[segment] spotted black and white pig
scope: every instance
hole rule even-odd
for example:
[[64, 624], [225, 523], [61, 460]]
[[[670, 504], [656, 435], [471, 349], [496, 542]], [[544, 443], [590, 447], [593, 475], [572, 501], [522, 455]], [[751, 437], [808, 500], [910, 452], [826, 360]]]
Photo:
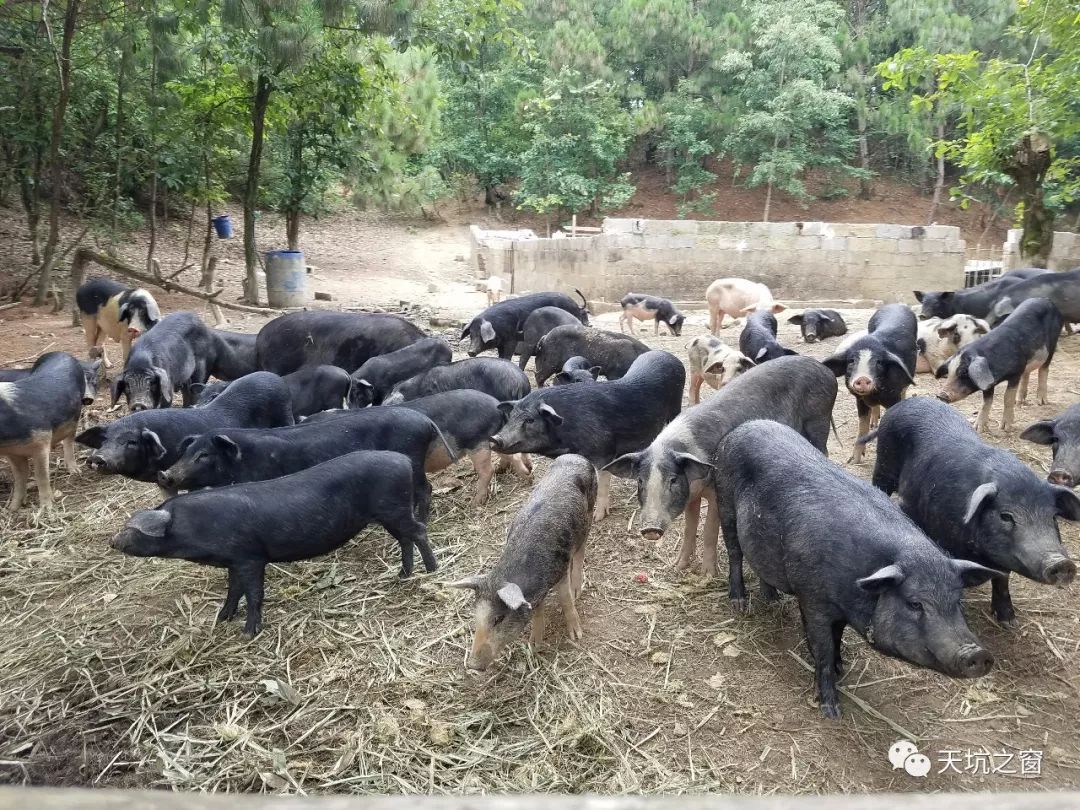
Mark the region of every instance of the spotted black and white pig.
[[744, 355], [739, 351], [728, 346], [715, 336], [705, 335], [694, 339], [687, 347], [690, 369], [689, 401], [691, 405], [697, 404], [701, 401], [700, 392], [702, 383], [708, 383], [714, 390], [718, 390], [755, 365], [754, 361]]
[[1024, 301], [1035, 299], [1046, 299], [1051, 302], [1061, 315], [1064, 323], [1072, 324], [1080, 321], [1080, 268], [1071, 271], [1043, 273], [1008, 287], [997, 296], [991, 309], [986, 318], [992, 327], [998, 327], [1003, 320], [1012, 317]]
[[580, 326], [580, 321], [576, 316], [558, 307], [540, 307], [529, 314], [526, 318], [523, 325], [520, 351], [519, 368], [525, 369], [529, 359], [535, 354], [539, 343], [552, 329], [564, 325]]
[[449, 390], [470, 389], [481, 391], [501, 401], [523, 397], [529, 392], [531, 386], [525, 373], [511, 362], [496, 358], [466, 358], [444, 366], [437, 366], [397, 384], [384, 400], [384, 404], [390, 405]]
[[530, 314], [537, 309], [550, 306], [562, 309], [574, 316], [581, 324], [588, 325], [589, 317], [586, 298], [579, 290], [575, 290], [583, 302], [580, 306], [569, 296], [562, 293], [550, 292], [534, 293], [496, 302], [477, 315], [463, 328], [460, 339], [469, 341], [468, 355], [473, 357], [486, 350], [495, 349], [501, 359], [511, 359], [522, 336], [525, 321]]
[[[478, 477], [473, 505], [482, 505], [488, 501], [491, 482], [496, 470], [492, 462], [490, 439], [504, 424], [506, 418], [499, 408], [499, 401], [484, 392], [470, 389], [461, 389], [441, 392], [402, 403], [396, 407], [408, 408], [423, 414], [433, 421], [445, 438], [451, 454], [433, 453], [427, 458], [426, 469], [427, 473], [438, 472], [468, 454]], [[532, 469], [528, 456], [499, 456], [499, 461], [510, 466], [516, 475], [527, 479]]]
[[562, 368], [552, 379], [553, 385], [563, 385], [579, 383], [588, 383], [595, 382], [598, 378], [601, 370], [599, 366], [592, 365], [586, 358], [579, 356], [569, 358], [564, 364]]
[[403, 318], [388, 314], [350, 313], [326, 311], [303, 311], [284, 314], [268, 322], [259, 332], [256, 342], [257, 358], [261, 369], [284, 375], [306, 366], [335, 365], [352, 373], [372, 357], [388, 353], [412, 344], [426, 336], [420, 329]]
[[432, 490], [425, 476], [425, 468], [434, 455], [454, 456], [437, 426], [421, 413], [401, 408], [370, 408], [344, 411], [324, 419], [308, 420], [295, 426], [272, 429], [208, 429], [192, 431], [179, 443], [179, 452], [158, 477], [159, 486], [171, 491], [221, 487], [285, 476], [357, 450], [390, 450], [407, 456], [413, 464], [413, 485], [420, 519], [426, 524]]
[[960, 350], [989, 332], [990, 328], [986, 321], [962, 313], [945, 319], [934, 317], [919, 321], [918, 325], [916, 373], [933, 373], [945, 362]]
[[31, 463], [37, 484], [41, 506], [49, 510], [55, 505], [49, 470], [50, 448], [62, 443], [65, 466], [70, 473], [75, 471], [74, 437], [83, 406], [88, 398], [86, 373], [82, 364], [69, 354], [62, 352], [49, 352], [38, 358], [28, 373], [13, 381], [0, 381], [0, 456], [8, 459], [13, 471], [13, 489], [7, 509], [11, 511], [19, 510], [26, 497]]
[[781, 357], [798, 354], [793, 350], [783, 347], [776, 338], [778, 325], [775, 316], [770, 312], [763, 311], [750, 313], [747, 318], [739, 337], [739, 349], [742, 354], [758, 364]]
[[127, 361], [132, 341], [153, 328], [162, 316], [154, 297], [146, 289], [132, 288], [108, 278], [96, 277], [88, 280], [77, 289], [75, 297], [82, 321], [87, 349], [91, 358], [100, 357], [107, 369], [112, 366], [105, 352], [103, 344], [106, 338], [111, 338], [122, 345], [122, 363]]
[[370, 358], [352, 374], [353, 386], [350, 407], [361, 408], [370, 405], [380, 405], [390, 393], [395, 385], [438, 366], [450, 365], [452, 352], [447, 341], [441, 337], [430, 337], [421, 339], [400, 349]]
[[1019, 438], [1039, 444], [1050, 446], [1052, 451], [1052, 464], [1047, 480], [1051, 483], [1074, 488], [1080, 481], [1080, 404], [1075, 404], [1053, 419], [1036, 422], [1021, 433]]
[[629, 293], [620, 301], [622, 312], [619, 322], [621, 332], [625, 326], [631, 334], [635, 331], [634, 325], [636, 321], [654, 320], [654, 335], [659, 335], [659, 324], [664, 322], [673, 336], [680, 336], [685, 319], [685, 315], [677, 310], [669, 299], [643, 294]]
[[[869, 320], [867, 331], [854, 333], [844, 340], [833, 355], [822, 361], [837, 377], [844, 376], [847, 389], [855, 397], [859, 421], [858, 435], [862, 436], [868, 433], [882, 406], [891, 407], [903, 399], [907, 387], [913, 383], [917, 357], [917, 320], [911, 309], [901, 303], [882, 306]], [[862, 463], [863, 445], [857, 443], [851, 459], [855, 463]]]
[[815, 359], [797, 357], [783, 357], [745, 372], [701, 404], [686, 410], [660, 432], [647, 448], [619, 457], [604, 469], [614, 475], [636, 481], [640, 512], [640, 532], [647, 540], [658, 541], [681, 513], [685, 519], [683, 540], [675, 566], [681, 571], [691, 566], [695, 553], [702, 498], [710, 505], [703, 535], [703, 571], [715, 577], [719, 527], [715, 499], [715, 480], [729, 473], [724, 468], [715, 466], [717, 449], [723, 438], [738, 425], [752, 419], [770, 419], [791, 427], [807, 438], [818, 451], [826, 455], [831, 415], [838, 389], [835, 377]]
[[936, 370], [935, 377], [946, 378], [945, 387], [938, 396], [945, 402], [958, 402], [976, 391], [982, 391], [983, 403], [977, 423], [978, 432], [986, 432], [996, 387], [1002, 381], [1006, 382], [1002, 428], [1008, 431], [1013, 425], [1015, 404], [1026, 400], [1030, 374], [1038, 369], [1037, 403], [1046, 405], [1048, 372], [1063, 324], [1062, 316], [1053, 303], [1043, 297], [1023, 301], [1003, 323], [970, 344]]
[[[500, 408], [508, 414], [506, 424], [491, 440], [492, 449], [502, 453], [537, 453], [551, 457], [569, 453], [580, 454], [600, 470], [618, 457], [647, 447], [666, 425], [680, 414], [685, 373], [682, 363], [667, 351], [651, 351], [639, 357], [622, 379], [586, 385], [557, 386], [534, 391], [522, 399], [500, 403]], [[608, 514], [611, 472], [604, 470], [599, 477], [599, 491], [593, 519], [600, 520]]]
[[[908, 400], [886, 413], [876, 434], [879, 449], [872, 482], [887, 494], [899, 493], [904, 511], [949, 554], [1044, 583], [1062, 585], [1072, 582], [1077, 568], [1062, 545], [1056, 519], [1080, 520], [1080, 497], [1073, 490], [1043, 481], [1011, 453], [985, 444], [956, 410], [932, 398], [919, 397]], [[1006, 624], [1016, 621], [1006, 575], [994, 579], [991, 606], [996, 619]]]
[[419, 549], [427, 572], [438, 569], [436, 558], [428, 544], [426, 526], [416, 519], [411, 461], [398, 453], [364, 451], [347, 454], [284, 477], [219, 489], [194, 492], [171, 498], [155, 509], [136, 512], [110, 543], [114, 549], [133, 556], [181, 559], [228, 569], [228, 593], [217, 621], [229, 621], [237, 615], [241, 595], [248, 605], [244, 633], [252, 637], [261, 631], [266, 564], [312, 559], [339, 548], [372, 523], [380, 523], [399, 544], [402, 559], [401, 578], [412, 575], [415, 548]]
[[807, 309], [802, 313], [788, 318], [788, 323], [799, 326], [803, 338], [806, 343], [813, 343], [827, 338], [845, 335], [848, 330], [846, 323], [840, 313], [832, 309]]
[[90, 428], [77, 436], [75, 441], [94, 449], [89, 458], [90, 467], [102, 473], [117, 474], [140, 481], [157, 482], [159, 473], [179, 459], [183, 439], [191, 435], [231, 427], [273, 427], [293, 425], [290, 394], [286, 384], [279, 376], [266, 372], [258, 372], [231, 383], [226, 391], [205, 407], [139, 411], [106, 424]]
[[605, 330], [589, 329], [574, 325], [563, 325], [551, 330], [538, 344], [534, 363], [537, 386], [542, 387], [549, 378], [558, 373], [569, 359], [576, 356], [586, 357], [591, 366], [600, 366], [600, 373], [609, 380], [616, 380], [626, 374], [636, 358], [649, 351], [649, 347], [631, 336]]
[[840, 717], [837, 683], [843, 672], [841, 645], [844, 628], [849, 625], [879, 652], [953, 677], [974, 678], [987, 674], [995, 661], [967, 625], [961, 607], [961, 589], [982, 584], [998, 572], [969, 561], [950, 559], [882, 493], [828, 460], [792, 428], [770, 421], [750, 421], [731, 431], [721, 444], [718, 452], [720, 521], [729, 558], [731, 600], [735, 610], [745, 610], [746, 592], [743, 577], [743, 556], [758, 576], [764, 600], [775, 599], [777, 591], [796, 595], [808, 646], [814, 661], [817, 695], [822, 713], [833, 720]]
[[472, 670], [485, 671], [508, 644], [520, 635], [531, 620], [531, 641], [540, 644], [545, 632], [545, 598], [554, 589], [562, 609], [568, 636], [575, 641], [584, 636], [576, 604], [581, 591], [586, 540], [592, 524], [592, 513], [597, 495], [597, 481], [593, 465], [580, 455], [568, 454], [557, 458], [511, 522], [503, 554], [490, 572], [454, 583], [450, 586], [475, 591], [474, 637], [467, 665]]
[[954, 291], [938, 291], [932, 292], [914, 291], [914, 295], [921, 305], [919, 318], [926, 319], [935, 317], [944, 319], [961, 313], [985, 320], [999, 295], [1013, 286], [1030, 278], [1050, 272], [1044, 269], [1032, 268], [1021, 268], [1009, 272], [997, 279], [966, 289]]

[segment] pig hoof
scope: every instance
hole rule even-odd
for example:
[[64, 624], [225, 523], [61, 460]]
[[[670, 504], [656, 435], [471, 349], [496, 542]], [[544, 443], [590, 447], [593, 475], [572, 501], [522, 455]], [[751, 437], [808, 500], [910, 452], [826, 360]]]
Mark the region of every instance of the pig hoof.
[[740, 615], [745, 615], [748, 609], [747, 598], [732, 598], [730, 601], [733, 612], [734, 612]]
[[472, 500], [472, 506], [475, 507], [482, 506], [486, 504], [489, 498], [489, 493], [485, 491], [486, 492], [478, 492]]
[[608, 515], [608, 510], [604, 509], [595, 509], [593, 515], [593, 521], [596, 522], [601, 521]]
[[1019, 623], [1015, 616], [1004, 618], [997, 618], [997, 623], [1004, 628], [1010, 630], [1015, 630], [1019, 629]]
[[820, 708], [821, 712], [824, 717], [831, 720], [840, 720], [841, 716], [839, 705], [835, 703], [821, 703]]
[[678, 558], [675, 564], [675, 569], [678, 571], [685, 571], [691, 568], [692, 562], [689, 558]]

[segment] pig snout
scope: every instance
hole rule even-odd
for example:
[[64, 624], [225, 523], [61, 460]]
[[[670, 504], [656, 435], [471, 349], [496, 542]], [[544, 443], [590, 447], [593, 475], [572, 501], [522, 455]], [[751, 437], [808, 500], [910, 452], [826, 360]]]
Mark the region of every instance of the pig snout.
[[1073, 477], [1068, 471], [1060, 469], [1053, 469], [1049, 474], [1047, 479], [1050, 483], [1071, 488], [1076, 483]]
[[505, 446], [505, 442], [501, 435], [497, 434], [490, 438], [489, 442], [491, 449], [501, 453]]
[[852, 391], [856, 394], [862, 396], [868, 395], [874, 392], [876, 387], [872, 378], [865, 375], [861, 375], [854, 378], [851, 382], [850, 386]]
[[1055, 556], [1048, 559], [1045, 567], [1043, 571], [1043, 577], [1046, 582], [1050, 584], [1063, 586], [1071, 583], [1075, 577], [1076, 573], [1076, 564], [1069, 558], [1062, 556]]
[[642, 537], [650, 541], [655, 542], [660, 540], [664, 534], [664, 530], [660, 528], [649, 526], [651, 527], [643, 527], [641, 530]]
[[94, 453], [89, 456], [88, 463], [90, 468], [96, 471], [105, 469], [107, 465], [106, 459], [98, 453]]
[[813, 332], [807, 332], [804, 337], [806, 343], [814, 343], [818, 340], [818, 336]]
[[141, 334], [141, 330], [130, 326], [127, 330], [127, 333], [130, 339], [133, 340], [137, 339]]
[[158, 473], [157, 478], [158, 484], [163, 488], [173, 490], [177, 488], [176, 478], [168, 471], [162, 471]]
[[994, 663], [994, 657], [989, 651], [977, 645], [966, 645], [958, 650], [954, 665], [956, 674], [961, 677], [970, 678], [975, 678], [987, 675]]
[[147, 406], [141, 402], [136, 402], [131, 405], [131, 412], [138, 412], [146, 410]]
[[88, 406], [94, 403], [95, 398], [88, 393], [84, 393], [81, 401], [84, 406]]

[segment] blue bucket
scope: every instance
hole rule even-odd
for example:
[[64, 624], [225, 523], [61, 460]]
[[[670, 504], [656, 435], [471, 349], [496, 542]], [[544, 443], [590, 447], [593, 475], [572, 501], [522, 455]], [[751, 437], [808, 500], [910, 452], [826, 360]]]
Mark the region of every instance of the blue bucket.
[[233, 228], [229, 214], [223, 214], [212, 218], [212, 223], [218, 239], [229, 239], [233, 234]]

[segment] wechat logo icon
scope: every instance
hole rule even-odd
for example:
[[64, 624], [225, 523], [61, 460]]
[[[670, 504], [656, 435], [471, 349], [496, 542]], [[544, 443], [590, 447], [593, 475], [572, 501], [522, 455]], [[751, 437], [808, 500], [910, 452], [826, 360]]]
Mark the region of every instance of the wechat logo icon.
[[902, 769], [912, 777], [923, 778], [927, 776], [931, 769], [931, 760], [925, 755], [920, 753], [914, 743], [908, 740], [897, 740], [890, 748], [888, 752], [888, 759], [894, 770]]

